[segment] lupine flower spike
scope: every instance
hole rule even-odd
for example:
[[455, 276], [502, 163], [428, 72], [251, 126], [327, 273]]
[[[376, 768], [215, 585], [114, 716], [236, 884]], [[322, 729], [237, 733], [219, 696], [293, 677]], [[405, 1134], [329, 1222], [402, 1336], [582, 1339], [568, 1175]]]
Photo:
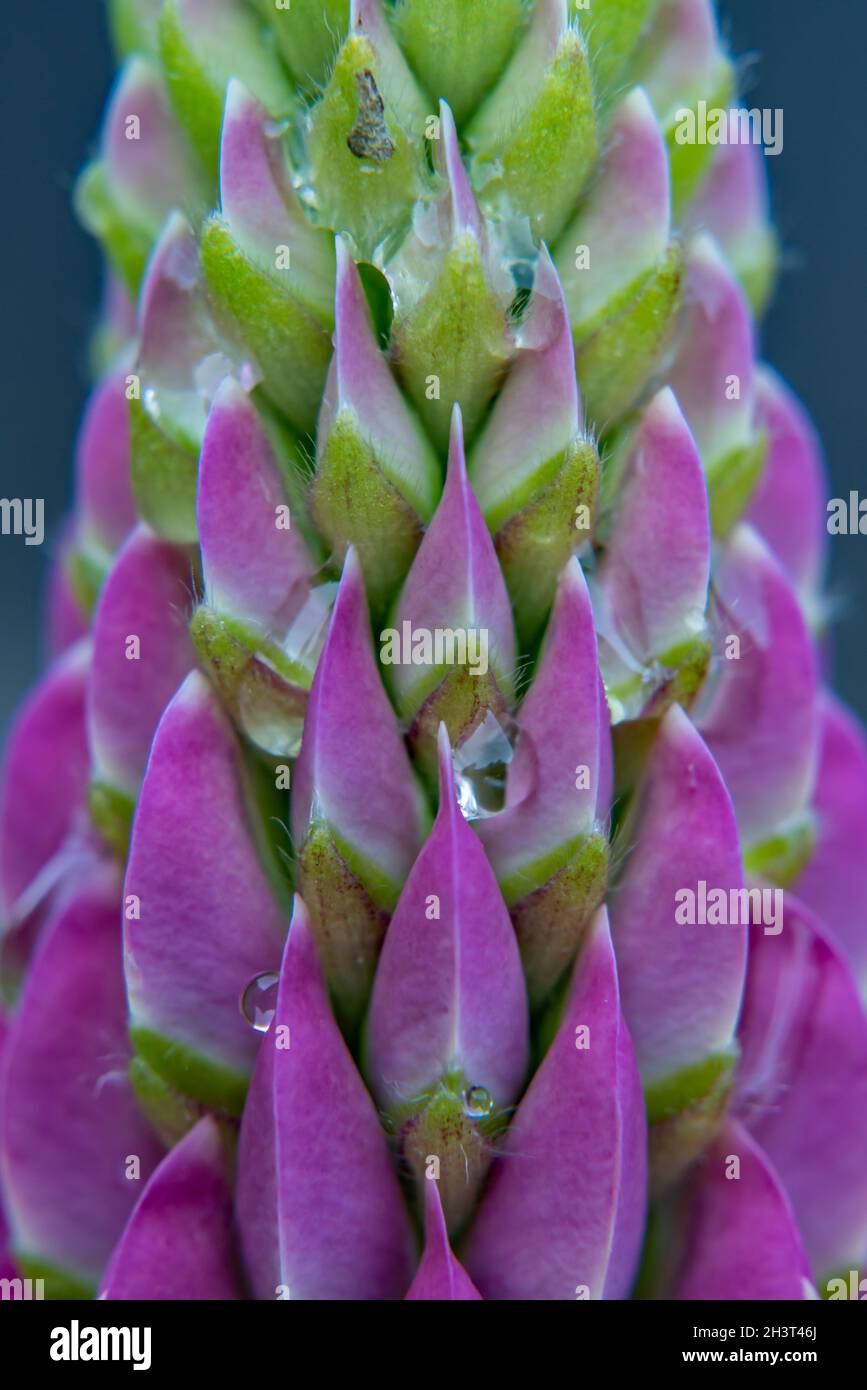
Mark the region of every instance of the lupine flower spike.
[[735, 110], [737, 73], [709, 0], [109, 0], [119, 71], [75, 207], [106, 255], [105, 291], [75, 465], [75, 505], [56, 546], [47, 607], [48, 668], [11, 727], [0, 783], [0, 1278], [41, 1278], [50, 1298], [365, 1301], [812, 1299], [867, 1275], [867, 740], [827, 685], [826, 529], [822, 446], [794, 393], [758, 356], [758, 319], [774, 287], [777, 256], [761, 149], [703, 138], [708, 112]]

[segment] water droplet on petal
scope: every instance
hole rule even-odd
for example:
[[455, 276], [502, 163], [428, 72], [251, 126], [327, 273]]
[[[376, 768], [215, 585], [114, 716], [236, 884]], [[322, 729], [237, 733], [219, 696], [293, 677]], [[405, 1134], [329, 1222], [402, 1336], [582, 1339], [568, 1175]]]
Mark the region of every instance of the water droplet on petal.
[[273, 972], [263, 972], [251, 979], [243, 991], [240, 1002], [241, 1011], [248, 1024], [256, 1031], [262, 1033], [267, 1032], [276, 1010], [279, 975]]
[[156, 391], [153, 387], [147, 387], [142, 394], [142, 405], [149, 418], [156, 423], [160, 420], [161, 410]]
[[232, 373], [233, 365], [231, 359], [221, 352], [215, 351], [204, 356], [193, 367], [193, 380], [195, 389], [204, 401], [205, 405], [209, 407], [221, 384]]
[[503, 725], [490, 709], [474, 731], [453, 753], [459, 805], [466, 820], [487, 818], [501, 811], [505, 803], [505, 789], [507, 772], [518, 736], [518, 727], [512, 720]]
[[267, 119], [263, 126], [263, 131], [267, 138], [272, 139], [282, 139], [283, 135], [291, 128], [291, 122], [288, 117]]
[[490, 1114], [494, 1106], [493, 1098], [487, 1088], [480, 1086], [470, 1086], [464, 1093], [464, 1111], [467, 1116], [473, 1118], [481, 1118]]
[[615, 696], [608, 694], [607, 701], [610, 721], [612, 725], [616, 725], [624, 721], [626, 714], [625, 708], [623, 702]]
[[336, 582], [328, 581], [313, 588], [305, 602], [294, 618], [283, 642], [283, 649], [292, 660], [314, 668], [324, 641], [337, 588]]

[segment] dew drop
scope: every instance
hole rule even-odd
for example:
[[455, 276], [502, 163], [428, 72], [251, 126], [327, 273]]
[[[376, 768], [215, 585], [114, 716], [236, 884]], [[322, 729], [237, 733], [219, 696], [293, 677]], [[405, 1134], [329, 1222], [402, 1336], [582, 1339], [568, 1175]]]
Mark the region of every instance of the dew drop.
[[290, 626], [283, 643], [283, 649], [291, 660], [314, 668], [323, 645], [337, 588], [337, 583], [330, 581], [314, 587]]
[[480, 1118], [489, 1115], [493, 1109], [493, 1099], [487, 1088], [480, 1086], [470, 1086], [464, 1093], [464, 1113], [471, 1118]]
[[613, 726], [623, 722], [626, 716], [626, 710], [622, 701], [617, 697], [609, 693], [607, 696], [607, 700], [610, 722]]
[[501, 724], [491, 710], [487, 710], [484, 718], [474, 731], [454, 752], [454, 760], [459, 806], [466, 820], [482, 819], [497, 814], [504, 807], [506, 778], [518, 732], [517, 725], [510, 721], [507, 725]]
[[208, 409], [223, 380], [232, 373], [233, 365], [227, 355], [218, 350], [204, 355], [193, 367], [193, 380], [194, 388]]
[[243, 991], [240, 1002], [241, 1011], [248, 1024], [256, 1031], [262, 1033], [267, 1032], [276, 1011], [278, 976], [275, 972], [263, 972], [252, 978]]
[[152, 421], [159, 422], [161, 415], [161, 407], [154, 387], [147, 387], [144, 391], [142, 397], [143, 408]]

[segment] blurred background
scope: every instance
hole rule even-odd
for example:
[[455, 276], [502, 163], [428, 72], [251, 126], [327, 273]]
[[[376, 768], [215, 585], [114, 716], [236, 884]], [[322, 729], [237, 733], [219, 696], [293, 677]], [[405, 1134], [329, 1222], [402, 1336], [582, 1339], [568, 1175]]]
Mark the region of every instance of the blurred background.
[[[69, 205], [74, 178], [94, 144], [102, 106], [113, 74], [101, 0], [43, 0], [17, 4], [3, 26], [0, 91], [0, 144], [6, 192], [0, 226], [3, 308], [0, 342], [0, 496], [45, 498], [46, 545], [26, 547], [20, 537], [0, 537], [0, 731], [40, 668], [42, 600], [51, 541], [70, 505], [74, 435], [87, 386], [86, 345], [99, 295], [99, 263], [95, 246], [76, 224]], [[832, 496], [867, 487], [864, 465], [867, 410], [864, 340], [867, 270], [864, 245], [867, 130], [863, 109], [864, 42], [867, 37], [867, 6], [851, 0], [719, 0], [720, 18], [732, 52], [741, 57], [741, 93], [751, 106], [784, 108], [783, 154], [768, 160], [774, 210], [785, 251], [784, 272], [764, 327], [764, 352], [805, 401], [825, 442]], [[867, 649], [860, 623], [867, 594], [867, 537], [840, 537], [832, 540], [830, 586], [838, 611], [834, 642], [837, 686], [867, 719]]]

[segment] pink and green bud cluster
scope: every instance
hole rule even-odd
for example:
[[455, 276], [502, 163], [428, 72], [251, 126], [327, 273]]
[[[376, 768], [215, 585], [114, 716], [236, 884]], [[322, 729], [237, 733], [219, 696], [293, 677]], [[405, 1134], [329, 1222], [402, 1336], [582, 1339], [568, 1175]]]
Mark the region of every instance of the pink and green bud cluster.
[[121, 68], [76, 204], [107, 255], [107, 297], [93, 353], [97, 376], [78, 440], [75, 511], [60, 545], [49, 604], [51, 665], [12, 726], [0, 793], [0, 1271], [44, 1278], [50, 1295], [126, 1299], [807, 1299], [867, 1262], [867, 746], [862, 729], [825, 686], [823, 463], [813, 428], [786, 385], [758, 359], [756, 317], [772, 290], [776, 250], [758, 152], [679, 141], [679, 113], [733, 102], [735, 74], [706, 0], [115, 0], [109, 7]]

